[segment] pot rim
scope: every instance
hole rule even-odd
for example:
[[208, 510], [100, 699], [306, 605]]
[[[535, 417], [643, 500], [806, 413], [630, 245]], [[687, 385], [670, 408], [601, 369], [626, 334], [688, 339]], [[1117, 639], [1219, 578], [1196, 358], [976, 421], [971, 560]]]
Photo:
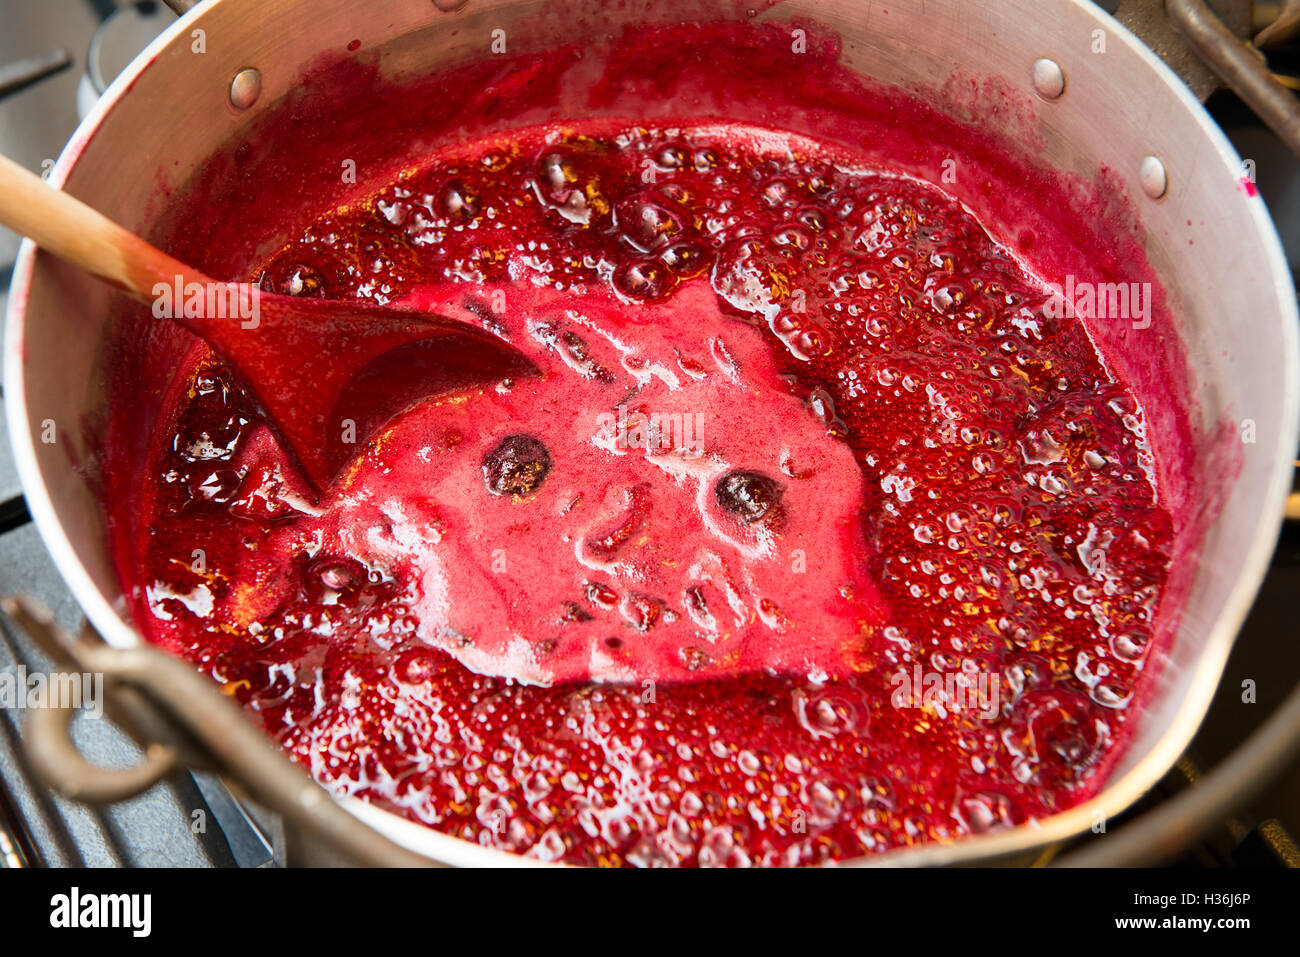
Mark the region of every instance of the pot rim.
[[[934, 866], [1007, 857], [1050, 845], [1088, 831], [1099, 815], [1108, 820], [1129, 807], [1159, 781], [1188, 746], [1207, 713], [1235, 640], [1267, 571], [1284, 518], [1285, 504], [1292, 482], [1292, 456], [1300, 440], [1300, 318], [1295, 289], [1277, 232], [1261, 195], [1249, 198], [1249, 215], [1259, 237], [1264, 265], [1269, 270], [1281, 314], [1283, 341], [1277, 345], [1286, 357], [1282, 386], [1283, 422], [1266, 496], [1246, 561], [1241, 565], [1224, 608], [1207, 634], [1191, 685], [1172, 724], [1136, 765], [1118, 778], [1105, 782], [1094, 796], [1070, 809], [993, 834], [888, 851], [840, 862], [841, 866]], [[90, 623], [110, 646], [130, 647], [144, 641], [97, 588], [66, 535], [40, 474], [26, 402], [23, 331], [37, 248], [24, 237], [15, 262], [5, 323], [4, 368], [6, 418], [18, 473], [29, 512], [55, 564]], [[334, 796], [337, 803], [387, 837], [433, 859], [460, 866], [524, 865], [538, 863], [520, 855], [488, 849], [415, 822], [356, 798]], [[63, 187], [93, 137], [121, 99], [165, 48], [191, 29], [196, 19], [217, 6], [220, 0], [205, 0], [159, 35], [111, 84], [65, 146], [48, 177], [52, 186]], [[1242, 168], [1241, 157], [1198, 100], [1166, 64], [1118, 20], [1085, 0], [1056, 0], [1084, 12], [1141, 59], [1190, 111], [1229, 170]]]

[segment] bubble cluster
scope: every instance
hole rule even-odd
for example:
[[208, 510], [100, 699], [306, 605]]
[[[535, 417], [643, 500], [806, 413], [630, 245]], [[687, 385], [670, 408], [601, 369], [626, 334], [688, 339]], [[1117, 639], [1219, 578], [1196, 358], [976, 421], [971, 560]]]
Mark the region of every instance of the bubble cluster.
[[[708, 282], [735, 320], [765, 330], [791, 389], [827, 429], [827, 440], [851, 445], [866, 481], [867, 562], [890, 606], [890, 624], [864, 641], [861, 673], [845, 678], [757, 674], [721, 682], [530, 687], [474, 673], [416, 639], [409, 581], [300, 540], [288, 566], [268, 546], [307, 504], [253, 406], [212, 360], [197, 367], [155, 471], [148, 564], [152, 634], [217, 678], [320, 781], [481, 845], [585, 865], [805, 865], [1011, 827], [1083, 800], [1121, 740], [1150, 650], [1173, 530], [1153, 491], [1141, 409], [1107, 373], [1078, 322], [1044, 315], [1045, 290], [958, 204], [927, 183], [866, 169], [802, 139], [773, 148], [771, 134], [636, 128], [612, 137], [548, 132], [435, 161], [320, 219], [256, 271], [263, 287], [294, 295], [391, 301], [426, 281], [511, 282], [603, 289], [625, 306], [670, 301], [681, 283]], [[782, 481], [800, 476], [800, 462], [781, 462], [782, 476], [734, 471], [712, 490], [716, 505], [736, 523], [779, 527]], [[527, 496], [548, 475], [547, 449], [520, 432], [483, 461], [483, 481], [504, 498]], [[594, 577], [570, 615], [619, 615], [633, 626], [608, 640], [612, 652], [668, 612], [646, 596], [621, 595]], [[536, 330], [583, 376], [607, 375], [578, 335], [555, 328]], [[726, 611], [723, 599], [687, 594], [684, 612], [702, 628]], [[582, 546], [613, 557], [626, 538], [627, 519], [595, 532]], [[704, 639], [685, 653], [702, 666], [717, 652]], [[941, 678], [934, 694], [910, 687], [913, 676]], [[188, 558], [195, 541], [207, 551], [201, 571]]]

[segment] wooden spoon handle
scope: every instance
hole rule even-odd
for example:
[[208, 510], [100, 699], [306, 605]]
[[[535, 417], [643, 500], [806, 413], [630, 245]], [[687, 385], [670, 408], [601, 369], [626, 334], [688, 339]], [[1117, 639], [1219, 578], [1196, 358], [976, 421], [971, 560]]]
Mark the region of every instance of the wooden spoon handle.
[[39, 246], [147, 302], [153, 301], [155, 283], [173, 284], [179, 275], [184, 282], [211, 283], [207, 277], [157, 249], [68, 194], [49, 185], [37, 176], [5, 157], [0, 155], [0, 223], [34, 240]]

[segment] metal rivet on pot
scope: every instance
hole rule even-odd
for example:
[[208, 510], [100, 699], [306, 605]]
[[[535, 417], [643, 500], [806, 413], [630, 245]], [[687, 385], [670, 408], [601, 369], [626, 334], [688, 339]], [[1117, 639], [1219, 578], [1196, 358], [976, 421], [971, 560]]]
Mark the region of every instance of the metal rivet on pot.
[[244, 110], [254, 105], [260, 96], [262, 89], [262, 81], [260, 73], [256, 68], [246, 68], [241, 70], [235, 75], [230, 87], [229, 98], [231, 105], [240, 110]]
[[1139, 179], [1143, 189], [1150, 198], [1158, 199], [1164, 196], [1168, 189], [1168, 175], [1166, 167], [1162, 160], [1153, 155], [1147, 155], [1141, 161], [1139, 167]]
[[444, 12], [453, 12], [459, 9], [466, 4], [469, 0], [433, 0], [435, 7]]
[[1066, 82], [1065, 74], [1059, 63], [1049, 58], [1040, 58], [1033, 63], [1031, 74], [1034, 88], [1041, 97], [1048, 100], [1056, 100], [1064, 93]]

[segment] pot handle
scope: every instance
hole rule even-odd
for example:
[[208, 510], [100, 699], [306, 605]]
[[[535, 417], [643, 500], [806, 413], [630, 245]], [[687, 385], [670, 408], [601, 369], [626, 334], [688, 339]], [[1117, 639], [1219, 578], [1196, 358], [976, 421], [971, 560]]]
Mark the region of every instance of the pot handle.
[[83, 758], [68, 735], [71, 710], [50, 709], [48, 714], [33, 713], [27, 743], [33, 766], [51, 787], [78, 801], [113, 802], [141, 792], [181, 765], [214, 770], [234, 780], [255, 800], [286, 818], [349, 861], [369, 866], [429, 866], [438, 863], [398, 846], [344, 810], [318, 784], [274, 746], [237, 706], [187, 663], [147, 644], [125, 649], [108, 647], [88, 625], [80, 638], [73, 638], [53, 623], [49, 614], [26, 598], [0, 598], [0, 609], [34, 639], [56, 664], [79, 672], [104, 675], [104, 710], [146, 750], [143, 762], [130, 769], [112, 770], [94, 766]]
[[24, 732], [27, 754], [34, 770], [47, 784], [64, 797], [78, 802], [97, 805], [114, 803], [131, 798], [147, 790], [178, 768], [176, 750], [156, 742], [146, 745], [143, 759], [136, 765], [124, 768], [108, 768], [92, 764], [83, 757], [70, 735], [70, 725], [78, 710], [71, 706], [52, 704], [29, 712]]
[[[1260, 118], [1296, 155], [1300, 157], [1300, 99], [1273, 76], [1258, 49], [1240, 41], [1202, 0], [1165, 0], [1166, 12], [1172, 24], [1185, 38], [1199, 56]], [[1295, 4], [1290, 4], [1283, 21], [1279, 21], [1277, 35], [1284, 35], [1294, 29], [1300, 13]], [[1269, 34], [1267, 30], [1260, 34], [1261, 40]]]

